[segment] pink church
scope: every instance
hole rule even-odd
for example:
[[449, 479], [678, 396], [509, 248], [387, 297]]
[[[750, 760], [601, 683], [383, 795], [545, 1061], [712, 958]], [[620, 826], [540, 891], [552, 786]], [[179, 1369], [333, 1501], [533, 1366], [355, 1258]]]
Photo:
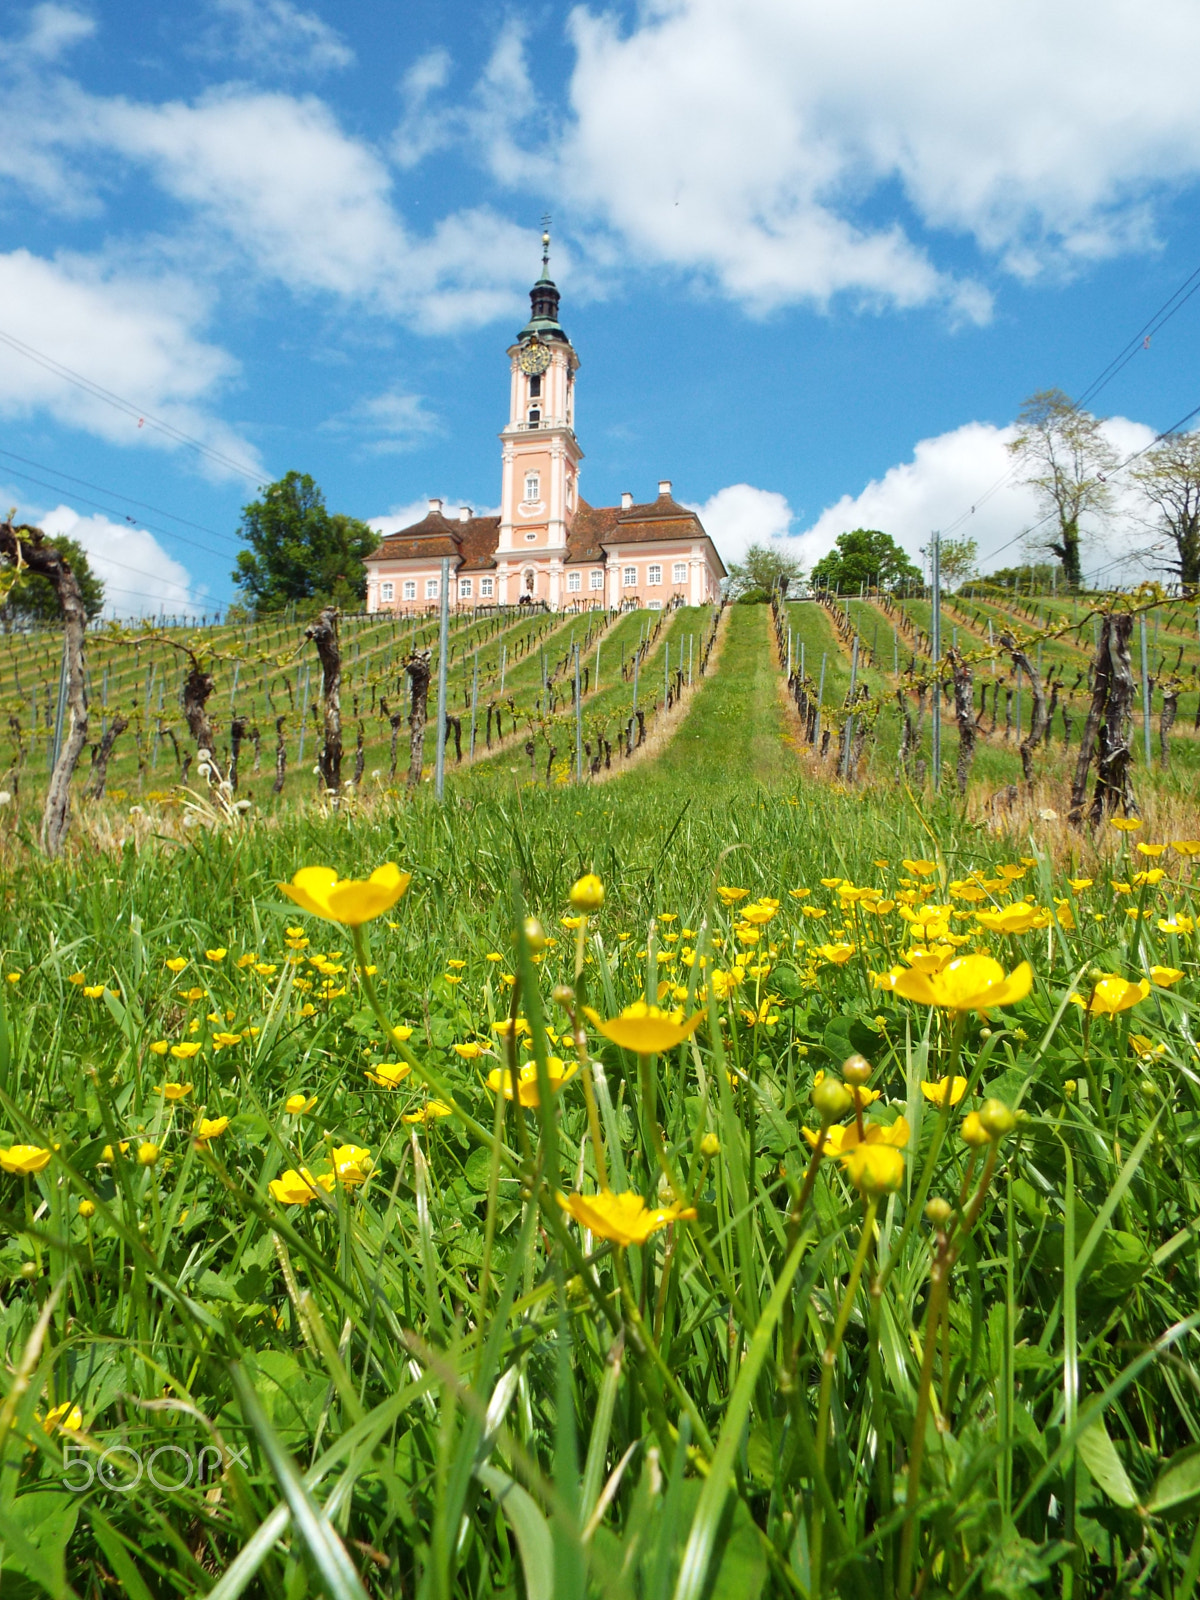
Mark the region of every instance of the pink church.
[[657, 499], [636, 505], [628, 492], [619, 506], [593, 508], [579, 493], [580, 448], [575, 431], [575, 392], [579, 358], [558, 320], [560, 294], [548, 275], [549, 235], [544, 235], [543, 275], [531, 290], [531, 317], [507, 352], [510, 366], [510, 416], [503, 433], [500, 516], [476, 517], [465, 506], [458, 517], [446, 517], [441, 499], [431, 499], [425, 518], [384, 538], [367, 561], [367, 611], [421, 612], [440, 604], [441, 561], [449, 557], [450, 605], [455, 608], [543, 602], [552, 610], [636, 606], [660, 610], [670, 603], [702, 604], [716, 600], [726, 569], [697, 515], [673, 500], [670, 481], [659, 481]]

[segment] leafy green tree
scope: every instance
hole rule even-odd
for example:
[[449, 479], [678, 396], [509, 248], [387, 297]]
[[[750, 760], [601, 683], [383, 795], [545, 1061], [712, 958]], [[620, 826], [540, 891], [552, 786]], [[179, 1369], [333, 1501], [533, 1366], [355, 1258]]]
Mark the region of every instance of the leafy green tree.
[[1067, 588], [1065, 570], [1060, 563], [1037, 562], [997, 569], [967, 581], [961, 592], [965, 595], [985, 595], [998, 589], [1006, 589], [1018, 594], [1046, 594]]
[[844, 593], [858, 590], [861, 586], [894, 589], [922, 583], [922, 574], [892, 537], [879, 530], [857, 529], [840, 534], [834, 548], [813, 567], [810, 582], [819, 587], [838, 588]]
[[239, 553], [233, 577], [246, 601], [257, 615], [281, 610], [294, 603], [310, 610], [331, 603], [357, 610], [366, 594], [366, 576], [363, 560], [379, 543], [376, 535], [363, 521], [327, 510], [323, 493], [309, 475], [291, 471], [282, 479], [267, 486], [256, 501], [244, 507], [239, 534], [250, 548]]
[[976, 575], [978, 560], [978, 548], [975, 539], [964, 537], [959, 539], [945, 538], [940, 541], [939, 554], [940, 581], [945, 589], [954, 589]]
[[1035, 537], [1038, 545], [1062, 562], [1069, 588], [1079, 588], [1082, 582], [1081, 552], [1086, 533], [1080, 522], [1085, 517], [1103, 517], [1112, 509], [1112, 497], [1107, 478], [1116, 464], [1116, 456], [1103, 434], [1101, 420], [1082, 410], [1060, 389], [1037, 392], [1026, 401], [1016, 424], [1020, 431], [1007, 447], [1022, 474], [1021, 481], [1035, 489], [1050, 529]]
[[[61, 613], [57, 595], [50, 581], [43, 575], [23, 570], [11, 582], [0, 606], [0, 620], [5, 628], [54, 625], [60, 620]], [[78, 581], [88, 620], [98, 615], [104, 604], [104, 583], [91, 569], [85, 550], [78, 542], [66, 537], [47, 537], [47, 543], [57, 549], [67, 560]]]
[[796, 558], [777, 545], [766, 545], [755, 543], [748, 548], [741, 562], [730, 564], [726, 581], [726, 595], [731, 600], [741, 600], [753, 595], [769, 596], [771, 590], [782, 582], [786, 588], [797, 588], [803, 577], [803, 567]]

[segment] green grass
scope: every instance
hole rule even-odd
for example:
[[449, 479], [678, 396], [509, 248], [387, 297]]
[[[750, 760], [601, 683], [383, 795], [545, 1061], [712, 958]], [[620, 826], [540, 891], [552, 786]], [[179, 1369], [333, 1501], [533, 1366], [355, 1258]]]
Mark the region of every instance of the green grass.
[[[843, 792], [810, 774], [790, 746], [765, 607], [732, 607], [717, 661], [654, 756], [607, 785], [490, 787], [486, 772], [462, 773], [439, 808], [425, 789], [340, 813], [292, 803], [265, 819], [180, 831], [124, 823], [105, 844], [78, 826], [59, 862], [41, 860], [19, 830], [0, 837], [0, 1111], [6, 1152], [19, 1143], [50, 1153], [39, 1171], [0, 1174], [0, 1544], [12, 1594], [698, 1598], [1152, 1596], [1182, 1600], [1195, 1592], [1200, 1556], [1200, 1080], [1195, 857], [1112, 831], [1053, 851], [986, 833], [945, 796], [920, 810], [889, 783]], [[984, 1016], [933, 1007], [870, 982], [914, 945], [988, 950], [1010, 971], [1028, 961], [1032, 985]], [[277, 886], [304, 865], [328, 863], [350, 878], [391, 860], [413, 873], [404, 898], [367, 925], [357, 968], [354, 932], [303, 913]], [[820, 1099], [860, 1053], [877, 1097], [866, 1122], [897, 1141], [878, 1159], [882, 1194], [855, 1188], [853, 1166], [815, 1159], [818, 1100], [852, 1131], [856, 1116]], [[612, 1187], [694, 1211], [626, 1250], [587, 1234], [555, 1198], [595, 1193], [602, 1158]], [[641, 1065], [581, 1013], [607, 1018], [644, 995], [700, 1017], [696, 1032]], [[506, 1109], [485, 1080], [508, 1060], [495, 1023], [520, 1015], [520, 1059], [537, 1064], [547, 1103]], [[306, 1205], [281, 1204], [269, 1186], [288, 1170], [332, 1171], [332, 1150], [369, 1150]], [[1090, 997], [1098, 973], [1148, 984], [1116, 1015], [1085, 1015], [1070, 996]], [[606, 902], [586, 927], [571, 926], [570, 885], [595, 871]], [[974, 915], [1005, 904], [1042, 924], [1023, 934], [989, 930]], [[967, 1080], [943, 1117], [921, 1089], [947, 1076]], [[793, 607], [808, 650], [822, 643], [823, 613]], [[585, 1064], [552, 1099], [549, 1058]], [[200, 1148], [191, 1136], [200, 1108], [226, 1127]], [[845, 663], [830, 650], [826, 692], [844, 694]], [[388, 1089], [365, 1075], [388, 1062], [411, 1068]], [[80, 1407], [78, 1429], [48, 1421], [55, 1406]], [[983, 1144], [965, 1118], [992, 1100]]]

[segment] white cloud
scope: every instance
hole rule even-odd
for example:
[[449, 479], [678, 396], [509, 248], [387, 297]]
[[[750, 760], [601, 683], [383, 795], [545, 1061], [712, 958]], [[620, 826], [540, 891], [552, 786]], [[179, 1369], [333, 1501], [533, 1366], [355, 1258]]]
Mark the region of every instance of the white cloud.
[[451, 72], [451, 57], [447, 50], [438, 47], [417, 58], [402, 77], [400, 91], [404, 110], [401, 122], [392, 138], [391, 157], [403, 168], [412, 167], [428, 155], [452, 142], [454, 131], [452, 121], [439, 109], [431, 109], [431, 100], [435, 92], [446, 87]]
[[355, 61], [354, 53], [337, 32], [313, 12], [304, 10], [287, 0], [213, 0], [214, 9], [231, 26], [227, 48], [262, 71], [296, 70], [319, 71], [345, 68]]
[[[33, 354], [22, 353], [0, 338], [0, 417], [17, 418], [42, 413], [121, 445], [180, 449], [180, 440], [124, 406], [110, 403], [113, 396], [126, 396], [153, 418], [198, 440], [210, 449], [247, 466], [246, 472], [199, 454], [196, 462], [211, 476], [262, 478], [254, 448], [211, 414], [210, 405], [239, 370], [229, 353], [200, 339], [197, 329], [209, 309], [197, 290], [183, 281], [108, 272], [97, 261], [63, 255], [49, 261], [19, 249], [0, 258], [0, 304], [12, 308], [5, 325]], [[77, 383], [40, 357], [85, 378]]]
[[73, 45], [93, 35], [96, 27], [94, 19], [76, 8], [54, 3], [43, 3], [34, 6], [29, 13], [29, 25], [21, 47], [30, 55], [43, 61], [55, 60]]
[[87, 552], [90, 566], [105, 585], [105, 614], [126, 617], [203, 613], [208, 605], [205, 588], [195, 586], [187, 569], [168, 554], [149, 531], [113, 522], [103, 515], [82, 516], [64, 503], [41, 516], [39, 524], [50, 539], [62, 535], [76, 540]]
[[1187, 0], [1161, 0], [1151, 28], [1128, 0], [1014, 0], [1013, 5], [963, 5], [954, 0], [854, 0], [840, 7], [813, 0], [651, 0], [626, 27], [614, 11], [575, 7], [567, 25], [576, 53], [566, 130], [546, 129], [519, 23], [507, 26], [462, 118], [495, 176], [510, 185], [542, 182], [624, 241], [626, 252], [696, 273], [755, 311], [848, 293], [866, 306], [906, 307], [942, 300], [958, 318], [987, 319], [991, 298], [979, 283], [948, 273], [936, 260], [939, 232], [964, 236], [1009, 271], [1024, 277], [1154, 245], [1156, 201], [1200, 175], [1200, 111], [1191, 68], [1200, 47], [1200, 12]]
[[[881, 529], [897, 540], [917, 563], [935, 528], [977, 541], [981, 570], [1020, 564], [1028, 558], [1025, 534], [1044, 514], [1033, 490], [1021, 484], [1006, 446], [1016, 430], [973, 421], [947, 433], [918, 442], [910, 460], [893, 466], [856, 495], [844, 495], [796, 538], [797, 554], [808, 568], [832, 547], [840, 533], [860, 527]], [[1092, 524], [1084, 556], [1085, 572], [1122, 570], [1128, 562], [1128, 575], [1145, 570], [1136, 553], [1148, 542], [1137, 522], [1135, 503], [1126, 478], [1113, 480], [1118, 492], [1113, 516], [1103, 525]], [[1103, 425], [1109, 441], [1121, 460], [1150, 443], [1155, 432], [1144, 424], [1114, 417]]]
[[[370, 527], [382, 536], [396, 533], [422, 520], [429, 512], [429, 497], [420, 497], [410, 502], [391, 507], [386, 515], [370, 517], [366, 519]], [[451, 520], [457, 520], [466, 503], [457, 500], [444, 498], [442, 508], [444, 516]], [[481, 517], [499, 514], [499, 506], [483, 507], [475, 505], [470, 507], [472, 515]]]
[[379, 395], [361, 400], [347, 411], [331, 418], [323, 425], [324, 429], [356, 442], [361, 452], [372, 455], [399, 453], [412, 449], [422, 440], [441, 430], [440, 418], [425, 409], [425, 397], [394, 388]]
[[760, 489], [744, 483], [723, 487], [702, 504], [689, 504], [689, 509], [695, 510], [727, 566], [741, 559], [752, 544], [787, 538], [794, 515], [786, 497], [778, 492]]

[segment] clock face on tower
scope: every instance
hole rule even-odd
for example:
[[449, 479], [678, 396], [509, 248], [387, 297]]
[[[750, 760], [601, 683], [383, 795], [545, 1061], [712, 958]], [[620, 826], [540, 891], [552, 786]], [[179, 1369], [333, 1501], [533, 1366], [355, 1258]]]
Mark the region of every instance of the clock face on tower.
[[519, 368], [527, 375], [539, 375], [544, 373], [550, 364], [551, 356], [549, 349], [539, 341], [534, 340], [527, 344], [521, 349], [518, 359]]

